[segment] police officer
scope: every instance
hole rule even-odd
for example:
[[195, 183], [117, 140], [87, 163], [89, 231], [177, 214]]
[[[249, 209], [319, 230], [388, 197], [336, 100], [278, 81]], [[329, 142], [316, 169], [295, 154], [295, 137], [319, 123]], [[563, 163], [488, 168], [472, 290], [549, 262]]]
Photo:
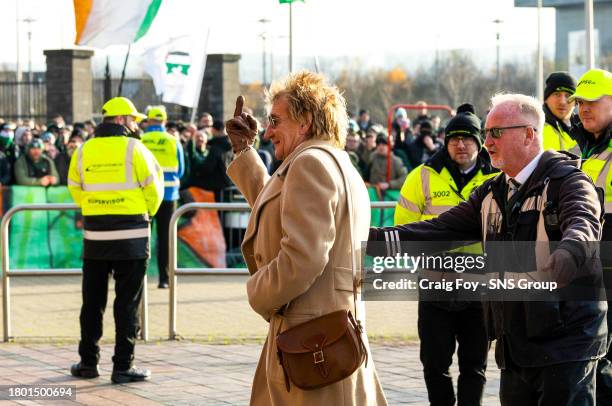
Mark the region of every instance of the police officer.
[[[580, 121], [576, 123], [572, 129], [572, 135], [577, 139], [580, 146], [582, 157], [582, 169], [605, 193], [605, 210], [603, 230], [601, 240], [605, 242], [601, 253], [602, 257], [604, 282], [608, 291], [608, 325], [609, 341], [612, 341], [612, 318], [610, 294], [612, 287], [612, 262], [606, 242], [612, 241], [612, 172], [610, 168], [612, 164], [612, 74], [607, 71], [599, 69], [592, 69], [581, 77], [575, 93], [571, 98], [577, 102]], [[598, 362], [596, 378], [597, 405], [612, 405], [612, 350], [609, 346], [605, 357]]]
[[[486, 380], [485, 375], [489, 345], [481, 302], [443, 301], [419, 301], [418, 328], [420, 340], [420, 357], [424, 370], [424, 375], [430, 403], [434, 405], [454, 405], [456, 400], [449, 369], [457, 341], [459, 345], [458, 356], [460, 373], [458, 383], [458, 405], [480, 405]], [[474, 114], [473, 106], [466, 104], [457, 108], [458, 114], [450, 120], [446, 128], [445, 146], [431, 158], [411, 172], [403, 185], [395, 213], [395, 224], [406, 224], [431, 219], [466, 200], [475, 188], [486, 180], [495, 176], [499, 172], [492, 167], [487, 153], [482, 147], [480, 119]]]
[[95, 137], [83, 144], [71, 158], [68, 177], [68, 187], [76, 204], [80, 206], [84, 220], [83, 270], [82, 291], [83, 303], [80, 316], [81, 338], [79, 345], [80, 362], [71, 366], [71, 374], [76, 377], [91, 378], [99, 376], [98, 366], [100, 349], [98, 343], [102, 335], [103, 314], [106, 306], [109, 274], [113, 274], [115, 285], [114, 313], [116, 332], [115, 350], [113, 360], [112, 383], [123, 383], [150, 379], [150, 371], [133, 366], [135, 341], [139, 325], [139, 308], [143, 287], [143, 282], [149, 256], [150, 218], [159, 208], [163, 195], [163, 173], [154, 156], [134, 135], [138, 129], [137, 124], [144, 117], [128, 98], [116, 97], [105, 103], [102, 109], [104, 120], [95, 130]]
[[164, 174], [164, 197], [160, 207], [155, 217], [157, 224], [157, 256], [159, 276], [158, 288], [168, 288], [168, 241], [170, 220], [173, 213], [176, 209], [179, 196], [180, 179], [184, 173], [184, 156], [182, 147], [178, 139], [165, 131], [165, 123], [167, 119], [167, 113], [164, 106], [152, 106], [147, 110], [148, 125], [141, 139], [143, 143], [153, 154], [161, 166]]
[[576, 89], [576, 81], [571, 75], [565, 72], [553, 72], [546, 80], [546, 86], [544, 92], [544, 102], [543, 109], [545, 113], [545, 123], [543, 133], [543, 150], [552, 149], [556, 151], [570, 151], [578, 154], [577, 142], [570, 135], [571, 118], [574, 110], [574, 101], [570, 98], [574, 93]]

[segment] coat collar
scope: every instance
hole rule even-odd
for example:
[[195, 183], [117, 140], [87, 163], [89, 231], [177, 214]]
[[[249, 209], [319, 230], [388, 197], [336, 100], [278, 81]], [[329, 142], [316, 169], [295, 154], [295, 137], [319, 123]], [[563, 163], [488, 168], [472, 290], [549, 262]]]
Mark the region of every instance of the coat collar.
[[279, 167], [275, 173], [275, 176], [281, 177], [285, 176], [288, 170], [291, 163], [300, 153], [306, 149], [314, 146], [331, 148], [335, 148], [331, 141], [314, 139], [310, 139], [303, 142], [297, 146], [295, 150], [291, 152]]
[[335, 148], [330, 141], [318, 140], [308, 140], [300, 144], [291, 154], [290, 153], [287, 157], [268, 181], [260, 193], [254, 204], [249, 220], [249, 225], [246, 233], [243, 238], [243, 248], [254, 236], [258, 227], [259, 216], [263, 207], [272, 199], [279, 195], [282, 190], [284, 179], [292, 161], [302, 152], [308, 148], [313, 147]]

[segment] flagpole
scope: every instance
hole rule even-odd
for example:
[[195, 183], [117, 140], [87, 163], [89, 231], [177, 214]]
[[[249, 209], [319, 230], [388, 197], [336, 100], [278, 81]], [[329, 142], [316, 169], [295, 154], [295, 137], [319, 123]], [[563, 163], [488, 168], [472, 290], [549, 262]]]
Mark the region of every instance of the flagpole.
[[293, 73], [293, 44], [292, 25], [292, 6], [293, 2], [290, 2], [289, 5], [289, 73]]
[[191, 125], [195, 123], [195, 117], [197, 113], [198, 106], [201, 93], [206, 66], [207, 56], [207, 49], [210, 33], [210, 26], [207, 30], [206, 38], [205, 42], [203, 59], [202, 66], [200, 73], [200, 77], [199, 84], [195, 93], [195, 99], [194, 99], [190, 121]]
[[128, 43], [128, 47], [127, 51], [121, 76], [118, 91], [118, 96], [122, 96], [122, 88], [125, 76], [126, 69], [130, 52], [131, 46], [131, 42], [129, 45]]

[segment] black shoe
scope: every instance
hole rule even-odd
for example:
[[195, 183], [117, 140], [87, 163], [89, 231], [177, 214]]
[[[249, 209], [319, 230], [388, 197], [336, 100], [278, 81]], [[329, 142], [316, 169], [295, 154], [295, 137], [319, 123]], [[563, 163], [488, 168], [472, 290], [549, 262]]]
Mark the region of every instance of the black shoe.
[[89, 366], [80, 362], [72, 365], [70, 369], [71, 375], [75, 377], [82, 378], [87, 378], [87, 379], [99, 377], [99, 371], [98, 366]]
[[111, 377], [112, 382], [118, 384], [133, 382], [137, 382], [142, 381], [149, 380], [151, 376], [151, 372], [149, 370], [135, 367], [131, 367], [131, 368], [127, 370], [119, 371], [113, 370]]
[[167, 289], [169, 287], [168, 282], [159, 282], [158, 287], [160, 289]]

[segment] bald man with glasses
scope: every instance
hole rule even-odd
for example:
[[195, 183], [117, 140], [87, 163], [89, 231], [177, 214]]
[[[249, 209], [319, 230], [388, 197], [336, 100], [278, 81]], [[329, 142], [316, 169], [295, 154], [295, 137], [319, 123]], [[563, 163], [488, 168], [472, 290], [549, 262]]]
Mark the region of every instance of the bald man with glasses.
[[[596, 245], [588, 242], [598, 241], [601, 233], [602, 203], [590, 178], [577, 168], [578, 163], [569, 155], [548, 150], [543, 152], [542, 141], [544, 113], [539, 102], [533, 97], [517, 94], [494, 95], [484, 129], [486, 147], [491, 158], [492, 165], [503, 172], [477, 188], [466, 201], [430, 220], [392, 227], [370, 229], [367, 253], [374, 256], [389, 256], [402, 255], [411, 247], [401, 242], [416, 241], [452, 242], [452, 247], [474, 241], [501, 242], [506, 249], [524, 241], [555, 242], [546, 256], [534, 247], [517, 255], [533, 258], [529, 269], [536, 268], [538, 276], [546, 276], [567, 286], [576, 281], [593, 289], [593, 300], [561, 300], [552, 295], [536, 301], [537, 296], [527, 296], [521, 301], [508, 301], [505, 296], [491, 296], [484, 306], [490, 339], [496, 341], [496, 362], [501, 370], [500, 401], [503, 406], [526, 405], [595, 405], [595, 375], [597, 360], [606, 353], [606, 302], [594, 298], [602, 285], [602, 273]], [[508, 264], [497, 262], [494, 269], [488, 270], [494, 278], [504, 278]]]

